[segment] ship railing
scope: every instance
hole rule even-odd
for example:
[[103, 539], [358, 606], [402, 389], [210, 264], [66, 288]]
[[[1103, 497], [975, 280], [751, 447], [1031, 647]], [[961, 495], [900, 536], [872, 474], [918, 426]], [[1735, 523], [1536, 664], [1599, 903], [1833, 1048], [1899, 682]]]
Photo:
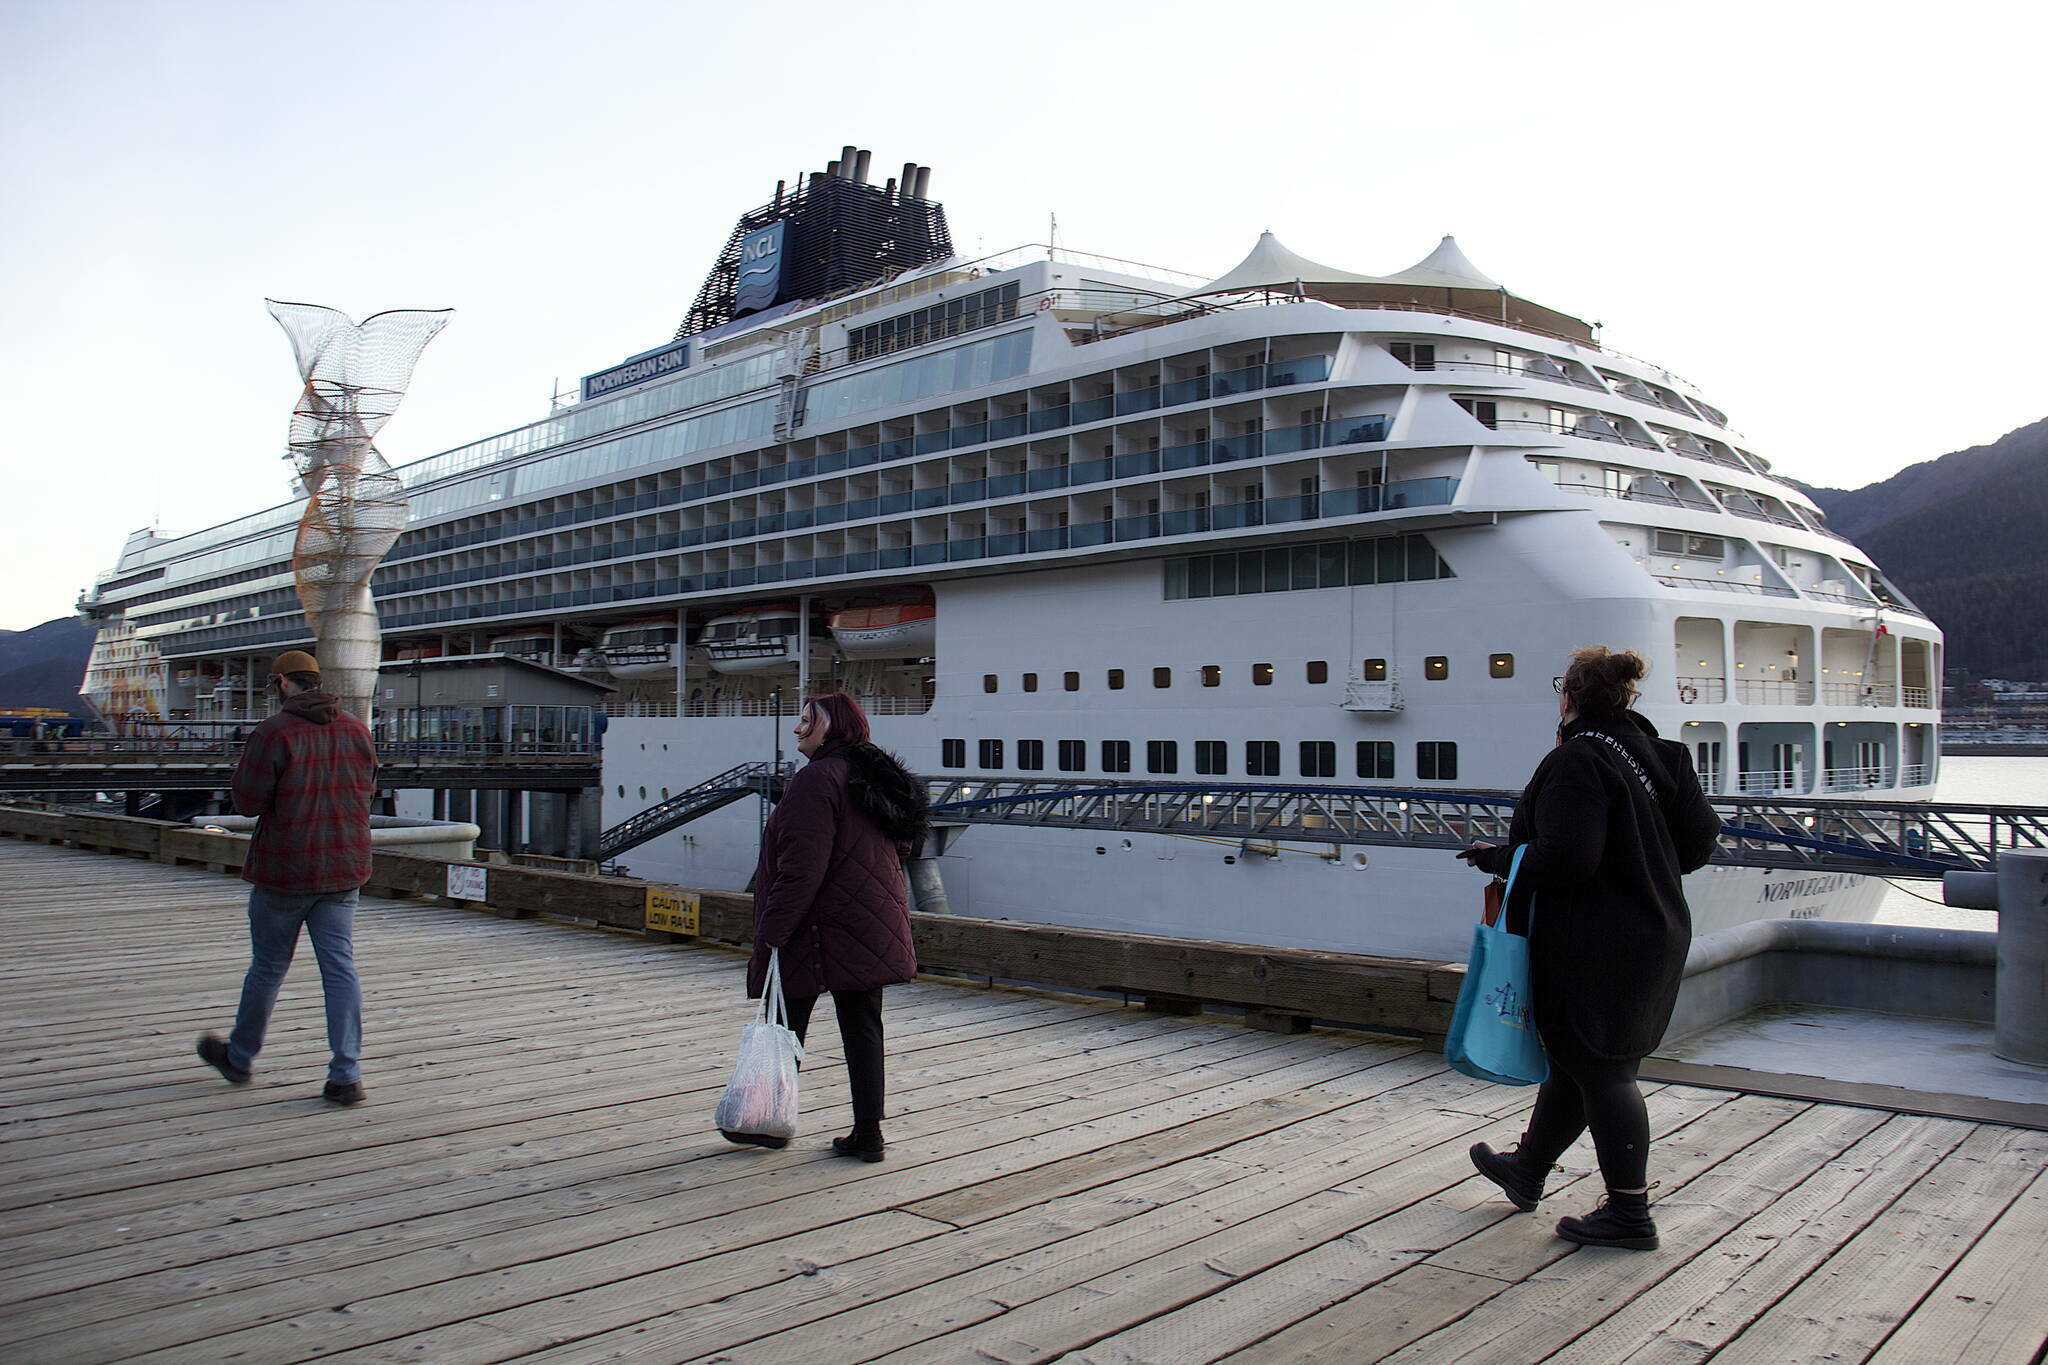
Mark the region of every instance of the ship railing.
[[1737, 700], [1742, 703], [1760, 705], [1810, 705], [1814, 699], [1814, 683], [1771, 679], [1738, 679], [1735, 683]]
[[1890, 785], [1887, 768], [1881, 765], [1843, 767], [1824, 769], [1821, 776], [1821, 790], [1828, 792], [1840, 792], [1882, 788]]
[[1824, 704], [1854, 706], [1889, 707], [1897, 704], [1897, 689], [1893, 684], [1885, 683], [1866, 684], [1854, 683], [1827, 682], [1820, 684], [1821, 699]]
[[1712, 512], [1720, 510], [1715, 504], [1702, 498], [1634, 489], [1620, 489], [1599, 485], [1564, 482], [1557, 482], [1556, 486], [1564, 491], [1581, 495], [1651, 503], [1664, 506]]
[[1868, 609], [1874, 608], [1877, 604], [1876, 599], [1866, 594], [1843, 593], [1816, 587], [1808, 587], [1801, 590], [1804, 596], [1809, 598]]
[[1675, 689], [1678, 700], [1684, 704], [1723, 704], [1727, 698], [1727, 679], [1721, 676], [1692, 675], [1675, 678]]
[[1899, 777], [1899, 785], [1903, 787], [1921, 786], [1930, 784], [1934, 781], [1932, 765], [1926, 764], [1910, 764], [1901, 767]]
[[[1116, 781], [1025, 779], [999, 776], [926, 778], [937, 821], [1048, 827], [1187, 837], [1234, 846], [1233, 856], [1278, 856], [1352, 845], [1398, 845], [1458, 849], [1477, 839], [1503, 843], [1517, 797], [1506, 792], [1132, 780]], [[1877, 875], [1930, 878], [1951, 870], [1989, 870], [2001, 848], [2048, 848], [2048, 808], [1779, 798], [1761, 795], [1713, 799], [1723, 824], [1714, 862], [1741, 866], [1826, 869]], [[1281, 840], [1310, 847], [1283, 850]]]
[[1773, 584], [1717, 577], [1711, 579], [1664, 573], [1652, 573], [1652, 577], [1667, 587], [1693, 591], [1709, 591], [1760, 595], [1785, 598], [1795, 598], [1799, 595], [1792, 589]]
[[[626, 718], [698, 718], [795, 716], [800, 702], [792, 686], [780, 697], [739, 697], [685, 700], [680, 705], [674, 700], [649, 701], [609, 700], [603, 708], [608, 716]], [[855, 699], [869, 716], [894, 716], [921, 715], [929, 712], [932, 702], [929, 697], [852, 693]]]
[[1744, 795], [1796, 795], [1805, 791], [1805, 776], [1796, 769], [1780, 770], [1763, 770], [1742, 772], [1737, 775], [1737, 790]]
[[1731, 501], [1724, 504], [1724, 510], [1738, 517], [1795, 529], [1806, 530], [1806, 525], [1795, 518], [1778, 514], [1759, 508], [1744, 507], [1738, 502]]
[[1497, 373], [1517, 378], [1524, 378], [1564, 384], [1595, 392], [1605, 393], [1609, 391], [1604, 385], [1560, 370], [1553, 372], [1507, 363], [1458, 360], [1460, 361], [1409, 362], [1408, 368], [1420, 372], [1439, 371], [1484, 372]]
[[1691, 443], [1676, 439], [1667, 439], [1664, 444], [1669, 451], [1684, 458], [1694, 459], [1724, 467], [1747, 472], [1747, 466], [1730, 456], [1723, 455], [1696, 439]]
[[1535, 431], [1651, 450], [1661, 449], [1657, 443], [1616, 430], [1604, 430], [1580, 424], [1555, 422], [1546, 419], [1524, 418], [1497, 418], [1486, 425], [1495, 430], [1520, 431]]

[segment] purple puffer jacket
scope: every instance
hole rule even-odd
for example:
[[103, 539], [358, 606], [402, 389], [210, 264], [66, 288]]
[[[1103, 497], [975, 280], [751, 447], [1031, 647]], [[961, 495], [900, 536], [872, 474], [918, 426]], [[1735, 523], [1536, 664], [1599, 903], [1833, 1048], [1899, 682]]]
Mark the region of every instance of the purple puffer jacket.
[[784, 991], [794, 998], [832, 990], [864, 990], [912, 980], [917, 970], [911, 935], [906, 885], [898, 847], [855, 806], [848, 789], [851, 768], [842, 744], [828, 743], [795, 775], [767, 823], [755, 883], [754, 945], [748, 973], [748, 996], [761, 995], [770, 948], [780, 948]]

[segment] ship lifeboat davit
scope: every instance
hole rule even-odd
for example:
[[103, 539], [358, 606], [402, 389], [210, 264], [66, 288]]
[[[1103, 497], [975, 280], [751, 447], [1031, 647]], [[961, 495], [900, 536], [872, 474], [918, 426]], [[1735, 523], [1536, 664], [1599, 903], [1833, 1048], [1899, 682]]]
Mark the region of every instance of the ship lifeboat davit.
[[650, 617], [625, 621], [605, 630], [598, 645], [606, 670], [618, 678], [637, 678], [674, 677], [679, 628], [675, 619], [666, 617]]
[[550, 662], [554, 649], [554, 633], [552, 629], [537, 629], [509, 633], [493, 637], [489, 640], [488, 651], [540, 662]]
[[781, 605], [740, 611], [709, 620], [698, 638], [712, 668], [723, 674], [743, 675], [784, 669], [795, 664], [800, 656], [800, 616], [796, 606]]
[[875, 657], [924, 657], [935, 653], [936, 606], [930, 602], [851, 608], [833, 613], [828, 624], [841, 653], [850, 658]]

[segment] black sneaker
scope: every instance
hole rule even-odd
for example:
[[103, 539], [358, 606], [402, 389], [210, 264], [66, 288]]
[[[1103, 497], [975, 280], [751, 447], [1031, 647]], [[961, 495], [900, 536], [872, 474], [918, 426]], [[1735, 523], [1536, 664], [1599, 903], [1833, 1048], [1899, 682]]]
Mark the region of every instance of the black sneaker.
[[361, 1082], [339, 1083], [328, 1081], [323, 1088], [322, 1097], [326, 1102], [341, 1106], [352, 1106], [365, 1100], [365, 1092]]
[[1472, 1144], [1468, 1152], [1471, 1162], [1477, 1171], [1498, 1186], [1516, 1208], [1524, 1212], [1534, 1211], [1542, 1198], [1549, 1165], [1534, 1173], [1527, 1168], [1518, 1148], [1506, 1153], [1496, 1152], [1485, 1142]]
[[878, 1128], [868, 1128], [857, 1124], [853, 1131], [846, 1136], [833, 1138], [831, 1145], [835, 1154], [859, 1159], [871, 1163], [884, 1161], [885, 1157], [885, 1143]]
[[196, 1053], [200, 1060], [215, 1068], [230, 1085], [245, 1086], [251, 1083], [252, 1072], [234, 1066], [230, 1063], [227, 1042], [210, 1033], [201, 1036], [196, 1045]]
[[1581, 1245], [1644, 1251], [1658, 1250], [1659, 1240], [1654, 1222], [1649, 1214], [1646, 1194], [1625, 1195], [1609, 1192], [1594, 1212], [1584, 1218], [1564, 1217], [1557, 1223], [1556, 1236]]
[[781, 1150], [788, 1146], [790, 1140], [786, 1137], [721, 1129], [720, 1133], [727, 1141], [740, 1145], [751, 1145], [773, 1150]]

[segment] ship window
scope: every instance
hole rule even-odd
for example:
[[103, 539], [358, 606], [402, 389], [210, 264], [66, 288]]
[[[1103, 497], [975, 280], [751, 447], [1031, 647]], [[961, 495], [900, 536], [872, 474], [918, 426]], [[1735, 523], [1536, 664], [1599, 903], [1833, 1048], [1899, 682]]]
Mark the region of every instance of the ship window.
[[1435, 366], [1435, 348], [1433, 344], [1402, 342], [1393, 342], [1387, 347], [1395, 359], [1415, 370], [1433, 370]]
[[1424, 675], [1427, 680], [1445, 680], [1449, 677], [1448, 656], [1427, 656], [1424, 661]]
[[1335, 744], [1329, 741], [1302, 741], [1299, 746], [1299, 761], [1300, 775], [1306, 777], [1331, 777], [1335, 775]]
[[1072, 692], [1080, 691], [1080, 674], [1076, 671], [1068, 671], [1064, 673], [1063, 683], [1065, 691]]
[[1166, 740], [1147, 741], [1147, 771], [1156, 774], [1172, 774], [1178, 772], [1178, 746], [1176, 741]]
[[1359, 741], [1356, 746], [1356, 763], [1357, 775], [1361, 778], [1392, 779], [1395, 775], [1395, 745], [1389, 741]]
[[1327, 661], [1313, 660], [1306, 663], [1306, 681], [1310, 684], [1324, 684], [1328, 682], [1329, 671]]
[[1030, 739], [1016, 741], [1016, 765], [1020, 770], [1035, 771], [1044, 769], [1044, 744], [1043, 740]]
[[1122, 773], [1130, 771], [1130, 742], [1122, 740], [1102, 740], [1101, 745], [1101, 766], [1103, 771], [1109, 773]]
[[1456, 742], [1435, 742], [1426, 741], [1417, 743], [1416, 776], [1419, 780], [1452, 781], [1458, 778], [1457, 747]]
[[966, 762], [965, 739], [950, 739], [942, 739], [942, 766], [948, 768], [965, 768]]
[[1194, 747], [1194, 765], [1196, 774], [1221, 775], [1228, 772], [1227, 741], [1196, 741]]
[[991, 694], [998, 692], [999, 688], [998, 675], [994, 674], [986, 674], [983, 681], [984, 692]]
[[1086, 765], [1086, 748], [1085, 741], [1078, 739], [1063, 739], [1058, 742], [1058, 766], [1061, 771], [1070, 772], [1084, 771]]
[[1172, 671], [1170, 667], [1154, 667], [1153, 672], [1153, 687], [1162, 689], [1170, 688], [1172, 680]]
[[983, 739], [978, 742], [978, 765], [984, 769], [1001, 769], [1004, 765], [1003, 758], [1004, 742], [999, 739]]
[[1201, 685], [1205, 687], [1215, 687], [1220, 685], [1222, 680], [1222, 671], [1219, 665], [1203, 665], [1200, 671]]
[[1253, 776], [1279, 776], [1279, 744], [1274, 741], [1247, 741], [1245, 746], [1246, 752], [1246, 774]]
[[1022, 690], [1027, 693], [1035, 693], [1038, 688], [1038, 675], [1034, 673], [1024, 673], [1022, 677]]
[[1369, 658], [1362, 661], [1362, 677], [1363, 681], [1384, 681], [1388, 678], [1387, 661], [1383, 658]]
[[1514, 656], [1510, 653], [1500, 653], [1489, 656], [1489, 676], [1493, 678], [1510, 678], [1514, 676]]
[[1108, 690], [1123, 690], [1125, 678], [1123, 669], [1108, 669], [1106, 676]]
[[1269, 663], [1259, 663], [1252, 666], [1252, 681], [1254, 685], [1261, 686], [1271, 685], [1274, 677], [1274, 666]]

